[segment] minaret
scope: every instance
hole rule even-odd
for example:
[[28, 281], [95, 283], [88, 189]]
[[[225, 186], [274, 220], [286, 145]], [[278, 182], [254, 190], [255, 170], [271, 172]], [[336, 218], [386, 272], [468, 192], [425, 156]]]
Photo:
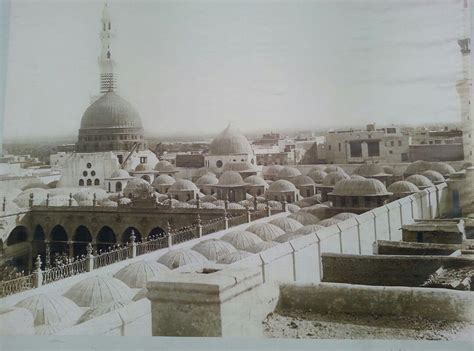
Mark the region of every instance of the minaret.
[[462, 38], [457, 41], [460, 47], [462, 56], [462, 78], [457, 82], [456, 87], [460, 98], [462, 122], [463, 142], [464, 159], [467, 161], [472, 162], [474, 158], [474, 154], [473, 149], [474, 145], [473, 140], [473, 121], [471, 117], [470, 105], [471, 93], [471, 68], [470, 41], [470, 10], [468, 4], [469, 0], [463, 0], [463, 25], [464, 29]]
[[104, 93], [116, 90], [117, 86], [116, 81], [116, 77], [114, 73], [115, 60], [113, 58], [111, 47], [112, 38], [114, 37], [114, 32], [112, 29], [112, 23], [107, 2], [106, 4], [105, 2], [102, 14], [101, 23], [100, 39], [101, 41], [101, 54], [98, 59], [100, 72], [100, 93]]

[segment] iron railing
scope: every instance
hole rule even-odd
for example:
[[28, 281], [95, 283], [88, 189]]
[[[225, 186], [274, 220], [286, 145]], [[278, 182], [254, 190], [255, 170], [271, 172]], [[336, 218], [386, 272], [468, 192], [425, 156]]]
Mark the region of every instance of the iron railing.
[[192, 228], [188, 228], [171, 234], [172, 244], [174, 245], [188, 241], [199, 237], [198, 229], [199, 228], [196, 227]]
[[13, 294], [32, 289], [34, 286], [34, 274], [29, 274], [31, 275], [22, 276], [11, 280], [5, 281], [0, 282], [0, 297], [8, 296]]
[[43, 284], [47, 284], [69, 277], [85, 272], [86, 272], [86, 259], [85, 258], [63, 265], [45, 270], [43, 273]]
[[107, 252], [101, 253], [95, 256], [94, 257], [93, 265], [94, 269], [100, 268], [118, 262], [128, 259], [131, 256], [130, 253], [131, 248], [127, 246], [119, 248], [113, 249]]
[[225, 219], [221, 218], [217, 218], [210, 221], [202, 225], [202, 234], [205, 235], [219, 231], [225, 229]]
[[168, 237], [159, 237], [161, 238], [152, 239], [148, 241], [139, 243], [136, 244], [136, 256], [141, 255], [158, 250], [164, 248], [168, 247]]

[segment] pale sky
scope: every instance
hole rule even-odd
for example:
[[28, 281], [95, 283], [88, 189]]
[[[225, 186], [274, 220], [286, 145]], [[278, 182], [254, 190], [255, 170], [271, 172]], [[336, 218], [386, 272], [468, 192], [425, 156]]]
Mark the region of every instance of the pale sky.
[[[116, 37], [111, 47], [116, 60], [120, 94], [139, 110], [147, 135], [214, 133], [224, 129], [229, 121], [243, 131], [261, 130], [329, 128], [375, 122], [380, 125], [407, 123], [457, 122], [461, 120], [455, 84], [461, 73], [461, 55], [456, 41], [462, 33], [462, 0], [360, 1], [159, 1], [109, 1]], [[98, 93], [99, 77], [98, 63], [100, 19], [103, 1], [37, 1], [13, 0], [11, 7], [4, 131], [6, 139], [14, 137], [76, 135], [82, 115], [92, 96]]]

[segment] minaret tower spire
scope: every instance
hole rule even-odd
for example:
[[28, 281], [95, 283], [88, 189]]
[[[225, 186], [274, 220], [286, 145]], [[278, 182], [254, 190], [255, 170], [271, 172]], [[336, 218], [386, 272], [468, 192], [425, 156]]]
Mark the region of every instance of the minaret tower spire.
[[471, 65], [470, 34], [471, 20], [469, 4], [469, 0], [463, 0], [463, 33], [462, 38], [458, 40], [458, 42], [462, 56], [462, 78], [457, 82], [456, 87], [460, 98], [462, 122], [463, 142], [464, 159], [472, 163], [474, 159], [474, 144], [473, 139], [474, 135], [473, 126], [473, 121], [471, 113], [471, 103], [470, 103], [472, 87], [471, 86]]
[[114, 32], [112, 29], [112, 23], [109, 11], [108, 3], [105, 3], [102, 13], [100, 34], [101, 46], [101, 53], [99, 59], [98, 59], [100, 71], [100, 92], [105, 93], [116, 90], [117, 86], [114, 71], [115, 61], [112, 54], [111, 47], [112, 38], [114, 37]]

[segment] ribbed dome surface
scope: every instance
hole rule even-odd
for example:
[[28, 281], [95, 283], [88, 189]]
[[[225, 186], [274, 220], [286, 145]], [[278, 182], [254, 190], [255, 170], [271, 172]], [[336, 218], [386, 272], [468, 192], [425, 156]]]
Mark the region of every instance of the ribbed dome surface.
[[336, 183], [332, 192], [333, 195], [350, 196], [371, 196], [392, 195], [387, 190], [383, 183], [376, 179], [366, 179], [362, 180], [354, 179], [345, 179], [347, 180], [342, 180]]
[[154, 193], [154, 189], [146, 180], [139, 178], [134, 178], [130, 180], [129, 180], [123, 191], [124, 195], [128, 197], [132, 196], [133, 197], [146, 197]]
[[248, 184], [248, 185], [257, 186], [263, 186], [266, 188], [268, 188], [268, 183], [261, 177], [256, 175], [252, 175], [244, 179], [244, 182]]
[[235, 247], [227, 241], [215, 239], [210, 239], [199, 242], [191, 248], [191, 249], [200, 253], [210, 261], [217, 261], [232, 253], [237, 251]]
[[85, 307], [94, 307], [106, 303], [122, 300], [131, 300], [133, 296], [133, 292], [126, 284], [119, 280], [110, 276], [94, 276], [85, 279], [77, 283], [68, 290], [64, 295], [66, 297], [75, 302], [78, 306]]
[[388, 191], [393, 193], [396, 194], [410, 193], [414, 193], [419, 191], [419, 188], [414, 184], [410, 182], [406, 181], [398, 181], [393, 183], [388, 187]]
[[240, 186], [245, 185], [245, 184], [242, 177], [238, 172], [234, 171], [225, 171], [219, 178], [218, 186]]
[[425, 171], [431, 169], [431, 163], [426, 161], [419, 160], [412, 163], [408, 165], [404, 173], [405, 174], [407, 175], [420, 174]]
[[126, 266], [117, 272], [114, 277], [120, 280], [126, 284], [131, 288], [145, 288], [148, 281], [152, 279], [163, 275], [169, 273], [169, 268], [162, 264], [152, 261], [143, 260], [141, 261], [135, 262]]
[[[28, 310], [24, 308], [12, 307], [0, 307], [0, 336], [19, 336], [32, 335], [35, 333], [34, 326], [34, 321], [32, 313]], [[21, 328], [17, 327], [21, 325]]]
[[292, 178], [301, 175], [301, 172], [296, 168], [288, 166], [284, 166], [278, 173], [278, 177], [283, 179], [286, 178]]
[[254, 223], [245, 229], [245, 230], [253, 233], [260, 237], [261, 239], [265, 241], [269, 241], [273, 240], [277, 237], [285, 233], [281, 228], [277, 226], [270, 223]]
[[16, 307], [24, 308], [28, 310], [32, 313], [34, 320], [34, 325], [36, 326], [45, 324], [50, 325], [67, 324], [73, 324], [78, 320], [82, 313], [82, 310], [74, 302], [67, 298], [59, 295], [41, 293], [41, 294], [34, 295], [26, 298], [16, 304]]
[[300, 175], [291, 179], [291, 181], [294, 185], [298, 186], [313, 185], [315, 184], [314, 180], [310, 177], [306, 175]]
[[132, 105], [114, 92], [108, 92], [101, 97], [87, 108], [83, 115], [81, 122], [81, 129], [122, 128], [142, 128], [141, 120], [138, 113]]
[[314, 182], [319, 184], [323, 182], [324, 179], [327, 175], [327, 173], [321, 170], [317, 169], [312, 169], [308, 174], [308, 176], [312, 178]]
[[174, 165], [168, 161], [164, 160], [162, 160], [157, 163], [154, 168], [156, 171], [163, 172], [172, 172], [176, 171], [176, 169]]
[[105, 314], [122, 308], [131, 302], [130, 300], [122, 300], [120, 301], [113, 301], [109, 303], [102, 304], [98, 306], [92, 307], [85, 312], [81, 317], [78, 322], [78, 323], [82, 323], [89, 320], [93, 319]]
[[207, 185], [213, 185], [217, 184], [219, 180], [218, 179], [214, 174], [207, 174], [202, 176], [196, 181], [196, 185], [200, 186]]
[[420, 174], [426, 177], [432, 181], [433, 183], [437, 183], [444, 182], [445, 180], [444, 176], [440, 173], [436, 171], [432, 170], [428, 170], [423, 172]]
[[287, 208], [288, 212], [293, 213], [294, 213], [298, 212], [301, 208], [297, 205], [293, 203], [289, 203], [291, 204], [287, 204]]
[[167, 185], [171, 185], [175, 183], [177, 181], [172, 177], [171, 176], [164, 174], [162, 174], [157, 177], [156, 177], [152, 183], [153, 186]]
[[345, 172], [341, 171], [332, 171], [331, 173], [330, 171], [324, 179], [322, 184], [325, 186], [334, 186], [338, 181], [351, 178]]
[[249, 172], [256, 172], [256, 167], [251, 164], [250, 162], [246, 161], [244, 162], [228, 162], [224, 165], [223, 170], [224, 171]]
[[355, 169], [353, 173], [353, 174], [358, 175], [365, 177], [376, 176], [386, 176], [389, 174], [386, 174], [382, 166], [375, 164], [363, 164]]
[[341, 167], [337, 166], [330, 165], [332, 166], [328, 166], [323, 170], [327, 173], [334, 172], [342, 172], [346, 173], [345, 172]]
[[419, 189], [429, 187], [434, 185], [429, 178], [426, 177], [420, 174], [415, 174], [406, 178], [405, 181], [412, 183], [418, 187]]
[[263, 170], [263, 174], [267, 176], [277, 176], [280, 171], [284, 167], [280, 165], [272, 165], [270, 166], [269, 166]]
[[235, 231], [224, 235], [221, 240], [229, 242], [233, 246], [237, 249], [246, 251], [250, 247], [257, 243], [262, 241], [262, 239], [254, 233], [246, 231]]
[[226, 256], [217, 262], [217, 263], [222, 264], [231, 264], [237, 262], [250, 256], [252, 256], [252, 253], [245, 251], [239, 250]]
[[189, 180], [185, 179], [179, 179], [170, 186], [169, 191], [194, 191], [198, 192], [199, 191], [195, 184]]
[[332, 218], [343, 221], [356, 217], [357, 217], [357, 214], [349, 212], [342, 212], [338, 214], [332, 217]]
[[153, 171], [153, 168], [147, 163], [141, 163], [137, 165], [135, 169], [136, 172], [149, 172]]
[[261, 252], [279, 245], [280, 243], [273, 241], [263, 241], [261, 242], [256, 244], [248, 249], [248, 252], [256, 254], [257, 253]]
[[320, 230], [325, 228], [326, 227], [316, 224], [312, 224], [314, 225], [306, 225], [303, 227], [299, 229], [292, 233], [306, 235], [314, 233]]
[[172, 250], [161, 256], [158, 260], [158, 262], [166, 266], [171, 269], [173, 269], [187, 265], [192, 264], [203, 264], [208, 262], [207, 258], [198, 252], [194, 250], [188, 249], [175, 249], [177, 250]]
[[315, 216], [310, 213], [302, 211], [299, 211], [299, 212], [289, 215], [288, 218], [293, 219], [299, 222], [304, 226], [308, 225], [317, 224], [320, 220], [319, 218]]
[[431, 164], [430, 170], [438, 172], [444, 176], [451, 175], [449, 174], [455, 173], [455, 169], [450, 165], [446, 163], [442, 162], [435, 162]]
[[278, 237], [273, 241], [277, 242], [282, 243], [302, 237], [303, 237], [303, 234], [299, 234], [291, 232], [290, 233], [286, 233]]
[[233, 128], [229, 125], [225, 130], [215, 137], [210, 146], [209, 155], [225, 155], [244, 154], [253, 155], [253, 150], [247, 138], [237, 130]]
[[338, 223], [342, 221], [341, 220], [334, 218], [330, 218], [323, 220], [320, 222], [318, 224], [325, 227], [328, 227]]
[[268, 189], [269, 192], [293, 192], [298, 191], [294, 184], [287, 180], [281, 179], [271, 183]]
[[268, 222], [277, 226], [282, 229], [285, 233], [288, 232], [294, 232], [304, 226], [299, 222], [293, 219], [286, 217], [284, 218], [278, 218]]
[[111, 178], [121, 178], [119, 179], [129, 178], [130, 176], [130, 175], [126, 170], [122, 169], [117, 169], [119, 170], [115, 170], [110, 177]]

